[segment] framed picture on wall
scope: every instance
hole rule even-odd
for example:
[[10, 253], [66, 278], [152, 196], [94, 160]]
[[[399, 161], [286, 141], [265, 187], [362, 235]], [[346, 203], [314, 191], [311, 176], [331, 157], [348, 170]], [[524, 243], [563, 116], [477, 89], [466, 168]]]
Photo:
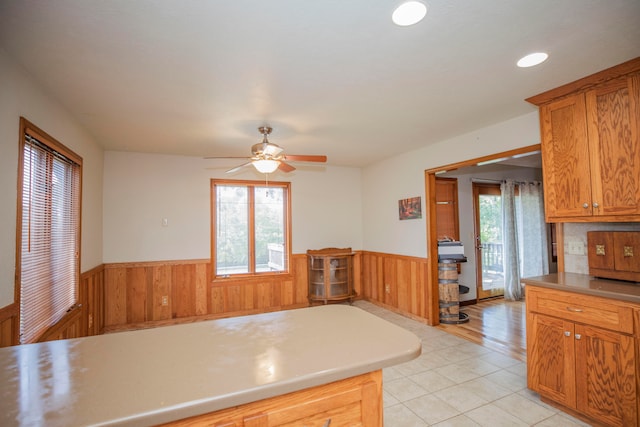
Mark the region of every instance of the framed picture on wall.
[[400, 200], [398, 201], [399, 213], [399, 220], [417, 219], [422, 217], [421, 210], [421, 197], [417, 196], [419, 197], [414, 197]]

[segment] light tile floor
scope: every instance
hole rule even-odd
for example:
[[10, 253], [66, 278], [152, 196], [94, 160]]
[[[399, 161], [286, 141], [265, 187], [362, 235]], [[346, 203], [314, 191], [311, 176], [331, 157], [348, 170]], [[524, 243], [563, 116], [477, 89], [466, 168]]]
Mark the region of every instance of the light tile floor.
[[449, 426], [453, 427], [482, 426], [498, 427], [505, 426], [539, 426], [556, 427], [589, 426], [581, 421], [540, 401], [539, 396], [526, 388], [526, 364], [492, 350], [449, 334], [441, 330], [397, 314], [365, 301], [355, 301], [354, 305], [409, 330], [422, 340], [422, 354], [415, 360], [383, 369], [383, 386], [384, 420], [386, 427], [404, 427]]

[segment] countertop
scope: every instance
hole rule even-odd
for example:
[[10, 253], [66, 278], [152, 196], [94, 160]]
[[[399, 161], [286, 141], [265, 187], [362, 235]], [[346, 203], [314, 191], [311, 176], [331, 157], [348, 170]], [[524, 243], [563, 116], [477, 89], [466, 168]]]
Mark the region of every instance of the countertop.
[[560, 290], [626, 301], [640, 303], [640, 283], [596, 278], [589, 275], [573, 273], [556, 273], [547, 275], [520, 279], [526, 285], [531, 285]]
[[421, 340], [408, 331], [353, 306], [341, 305], [322, 306], [185, 324], [136, 331], [18, 346], [0, 349], [0, 426], [46, 425], [51, 426], [125, 425], [150, 425], [214, 411], [355, 376], [414, 359], [421, 353]]

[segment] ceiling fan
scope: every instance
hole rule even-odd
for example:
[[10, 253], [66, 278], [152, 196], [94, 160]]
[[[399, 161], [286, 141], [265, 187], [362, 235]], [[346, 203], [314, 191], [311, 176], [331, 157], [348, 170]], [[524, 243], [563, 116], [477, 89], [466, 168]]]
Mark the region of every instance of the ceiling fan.
[[[284, 149], [281, 147], [268, 141], [268, 135], [272, 132], [272, 128], [268, 126], [262, 126], [257, 129], [263, 136], [262, 142], [255, 144], [251, 147], [252, 156], [247, 158], [249, 161], [225, 172], [232, 173], [248, 165], [253, 165], [259, 172], [267, 174], [275, 171], [278, 169], [284, 172], [290, 172], [296, 169], [286, 161], [319, 162], [324, 163], [328, 158], [324, 155], [291, 155], [283, 153]], [[244, 157], [205, 157], [205, 159], [236, 158], [246, 158]]]

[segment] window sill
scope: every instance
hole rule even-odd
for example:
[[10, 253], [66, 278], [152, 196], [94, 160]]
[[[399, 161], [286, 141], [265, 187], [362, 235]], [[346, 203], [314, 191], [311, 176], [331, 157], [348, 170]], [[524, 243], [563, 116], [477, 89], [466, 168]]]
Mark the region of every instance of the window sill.
[[233, 284], [239, 282], [247, 282], [251, 283], [263, 281], [271, 281], [276, 280], [280, 281], [293, 279], [294, 275], [290, 272], [279, 272], [255, 274], [239, 275], [232, 275], [227, 277], [221, 276], [215, 277], [211, 282], [212, 284], [217, 285], [224, 285]]

